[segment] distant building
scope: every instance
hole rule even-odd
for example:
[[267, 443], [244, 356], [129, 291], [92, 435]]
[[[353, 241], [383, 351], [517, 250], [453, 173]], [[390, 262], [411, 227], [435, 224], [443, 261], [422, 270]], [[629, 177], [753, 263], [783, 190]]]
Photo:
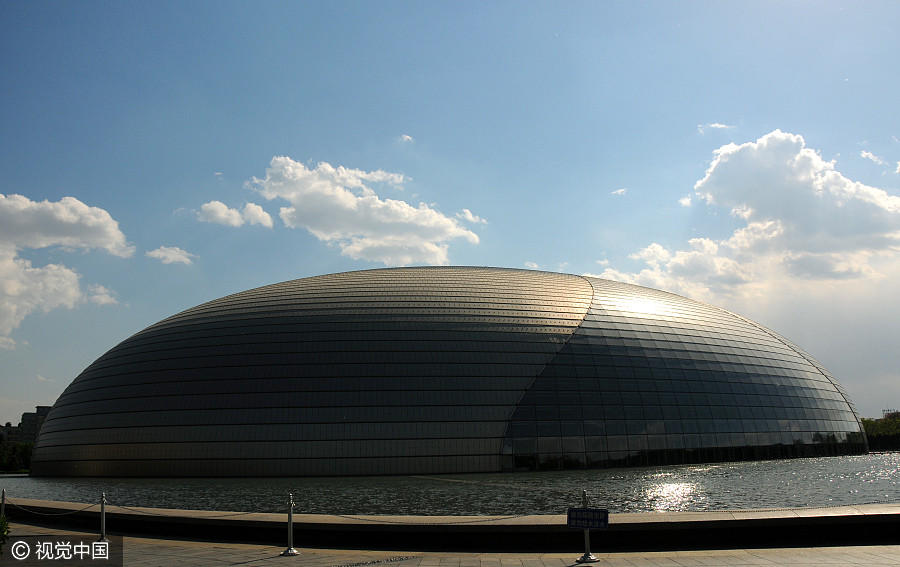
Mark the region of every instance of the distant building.
[[7, 423], [3, 428], [3, 440], [12, 443], [36, 443], [41, 427], [52, 406], [36, 406], [36, 412], [26, 412], [22, 414], [19, 425], [14, 427]]
[[31, 473], [37, 476], [293, 476], [453, 473], [650, 465], [866, 453], [866, 438], [855, 409], [837, 380], [808, 354], [777, 333], [727, 310], [662, 291], [591, 277], [512, 269], [457, 267], [372, 269], [300, 279], [238, 293], [178, 313], [128, 338], [95, 361], [65, 389], [48, 416], [33, 454]]

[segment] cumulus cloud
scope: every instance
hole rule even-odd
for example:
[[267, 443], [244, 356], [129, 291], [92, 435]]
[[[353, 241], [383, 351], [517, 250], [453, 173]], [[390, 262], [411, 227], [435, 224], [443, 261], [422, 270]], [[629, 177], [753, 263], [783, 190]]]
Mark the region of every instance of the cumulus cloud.
[[39, 202], [33, 201], [24, 196], [15, 194], [7, 196], [0, 194], [0, 243], [20, 249], [29, 248], [33, 249], [57, 246], [73, 249], [85, 249], [99, 248], [119, 257], [131, 257], [135, 248], [127, 242], [116, 221], [103, 209], [86, 205], [74, 197], [65, 197], [56, 202], [44, 201]]
[[815, 252], [849, 251], [864, 249], [884, 250], [899, 243], [900, 197], [892, 195], [881, 189], [850, 180], [836, 170], [834, 161], [824, 161], [817, 152], [806, 147], [803, 137], [777, 130], [752, 143], [724, 145], [714, 152], [714, 158], [704, 177], [695, 184], [695, 193], [708, 204], [744, 212], [743, 218], [749, 227], [762, 223], [777, 222], [784, 228], [775, 242], [768, 243], [769, 248]]
[[620, 196], [624, 196], [627, 192], [627, 188], [621, 188], [610, 192], [611, 195]]
[[678, 200], [678, 202], [681, 206], [686, 207], [687, 207], [691, 206], [692, 202], [692, 196], [690, 195], [686, 195]]
[[0, 195], [0, 348], [10, 349], [15, 347], [15, 341], [10, 335], [29, 314], [36, 312], [47, 312], [57, 308], [73, 308], [81, 302], [88, 300], [99, 303], [115, 301], [111, 291], [101, 286], [90, 287], [87, 293], [82, 293], [77, 272], [58, 263], [35, 267], [31, 261], [20, 257], [20, 251], [58, 246], [66, 250], [80, 250], [101, 249], [117, 257], [130, 257], [134, 252], [134, 247], [128, 243], [117, 222], [105, 210], [87, 205], [73, 197], [66, 197], [54, 202], [46, 200], [38, 202], [21, 195]]
[[356, 259], [380, 262], [386, 265], [403, 265], [420, 262], [435, 265], [448, 264], [448, 240], [462, 239], [476, 245], [479, 241], [478, 235], [461, 225], [457, 219], [445, 215], [425, 203], [414, 206], [404, 201], [392, 199], [382, 199], [370, 186], [374, 184], [400, 186], [404, 180], [403, 175], [380, 170], [366, 171], [321, 163], [312, 169], [287, 157], [276, 157], [271, 160], [264, 179], [253, 178], [252, 183], [261, 196], [269, 200], [282, 199], [289, 205], [280, 208], [279, 216], [287, 227], [305, 229], [320, 240], [339, 247], [343, 255]]
[[112, 291], [104, 286], [97, 284], [92, 284], [88, 286], [87, 299], [91, 302], [100, 305], [114, 305], [119, 303]]
[[523, 263], [525, 267], [531, 269], [539, 269], [540, 265], [535, 262], [531, 261], [527, 261]]
[[160, 260], [164, 264], [180, 263], [188, 265], [192, 265], [192, 258], [196, 256], [178, 247], [161, 246], [154, 250], [146, 252], [146, 256], [152, 258]]
[[471, 223], [480, 224], [487, 224], [487, 220], [478, 216], [474, 214], [468, 209], [462, 209], [462, 211], [456, 214], [456, 217]]
[[273, 222], [271, 216], [260, 206], [254, 203], [246, 203], [242, 211], [229, 207], [220, 201], [214, 200], [202, 205], [200, 210], [197, 214], [197, 218], [201, 221], [235, 227], [239, 227], [245, 224], [256, 224], [271, 228], [273, 227]]
[[898, 161], [897, 164], [897, 170], [896, 168], [895, 173], [900, 174], [900, 161]]
[[677, 291], [700, 297], [739, 294], [742, 286], [762, 288], [779, 279], [839, 280], [878, 276], [876, 265], [884, 256], [895, 256], [900, 249], [900, 198], [884, 190], [851, 180], [836, 170], [834, 161], [825, 161], [815, 150], [808, 148], [802, 136], [776, 130], [753, 142], [725, 145], [714, 151], [712, 161], [704, 176], [694, 185], [694, 197], [711, 208], [724, 209], [742, 223], [727, 238], [694, 238], [683, 249], [670, 250], [655, 242], [631, 256], [647, 266], [637, 272], [607, 271], [609, 277]]
[[200, 221], [219, 224], [236, 227], [241, 226], [244, 221], [239, 211], [230, 208], [220, 201], [215, 200], [201, 205], [201, 210], [197, 213], [197, 217]]
[[860, 152], [860, 157], [866, 159], [875, 163], [879, 165], [886, 165], [886, 162], [876, 155], [868, 151], [864, 150]]
[[403, 134], [399, 137], [399, 141], [403, 143], [410, 143], [414, 142], [414, 138], [411, 136], [407, 134]]
[[16, 344], [10, 336], [13, 330], [18, 327], [27, 315], [37, 311], [47, 312], [60, 307], [73, 308], [83, 299], [79, 284], [79, 274], [63, 265], [51, 264], [41, 267], [36, 267], [28, 260], [17, 257], [16, 249], [7, 245], [0, 248], [0, 337], [4, 337], [7, 349]]
[[242, 212], [242, 217], [244, 221], [251, 225], [261, 225], [268, 228], [273, 228], [273, 222], [271, 216], [258, 205], [254, 203], [246, 203]]

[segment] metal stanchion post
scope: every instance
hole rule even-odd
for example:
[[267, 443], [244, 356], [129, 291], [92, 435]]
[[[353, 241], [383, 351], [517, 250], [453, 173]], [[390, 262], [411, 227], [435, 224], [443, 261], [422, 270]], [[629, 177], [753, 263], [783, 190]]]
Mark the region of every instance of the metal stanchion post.
[[[590, 563], [599, 561], [590, 551], [590, 530], [586, 528], [584, 532], [585, 553], [580, 557], [576, 559], [576, 563]], [[589, 507], [588, 497], [586, 492], [583, 488], [582, 495], [582, 507], [586, 509]]]
[[100, 501], [101, 511], [100, 510], [101, 528], [100, 537], [98, 541], [103, 542], [108, 541], [106, 534], [106, 528], [105, 509], [106, 499], [105, 492], [102, 492]]
[[281, 556], [295, 556], [300, 554], [293, 546], [293, 511], [294, 505], [293, 494], [289, 492], [288, 527], [288, 546], [286, 550], [282, 552]]
[[5, 517], [6, 492], [6, 488], [2, 489], [2, 496], [0, 496], [0, 517]]

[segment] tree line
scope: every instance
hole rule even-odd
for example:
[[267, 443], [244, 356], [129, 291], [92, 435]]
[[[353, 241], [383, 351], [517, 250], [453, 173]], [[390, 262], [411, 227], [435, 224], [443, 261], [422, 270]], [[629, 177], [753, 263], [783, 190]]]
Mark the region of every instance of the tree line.
[[900, 412], [887, 413], [882, 419], [875, 419], [861, 418], [868, 439], [870, 451], [881, 451], [900, 450]]
[[0, 472], [8, 473], [17, 472], [29, 472], [33, 445], [33, 443], [10, 442], [5, 440], [0, 442]]

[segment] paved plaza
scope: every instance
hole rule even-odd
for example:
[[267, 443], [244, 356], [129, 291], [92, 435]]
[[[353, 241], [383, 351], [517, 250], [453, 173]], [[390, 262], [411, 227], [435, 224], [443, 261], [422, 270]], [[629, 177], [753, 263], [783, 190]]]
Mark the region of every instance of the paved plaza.
[[[180, 565], [203, 567], [234, 566], [375, 567], [556, 567], [574, 566], [582, 550], [575, 549], [570, 553], [505, 553], [390, 551], [297, 548], [301, 555], [286, 558], [280, 555], [284, 548], [276, 546], [196, 541], [185, 541], [125, 536], [124, 541], [125, 565], [129, 567], [166, 567]], [[641, 552], [594, 553], [599, 560], [595, 565], [606, 567], [719, 567], [765, 566], [820, 567], [824, 565], [845, 566], [900, 566], [900, 545], [865, 546]], [[85, 538], [96, 537], [93, 533], [54, 529], [14, 523], [11, 535], [83, 534]]]

